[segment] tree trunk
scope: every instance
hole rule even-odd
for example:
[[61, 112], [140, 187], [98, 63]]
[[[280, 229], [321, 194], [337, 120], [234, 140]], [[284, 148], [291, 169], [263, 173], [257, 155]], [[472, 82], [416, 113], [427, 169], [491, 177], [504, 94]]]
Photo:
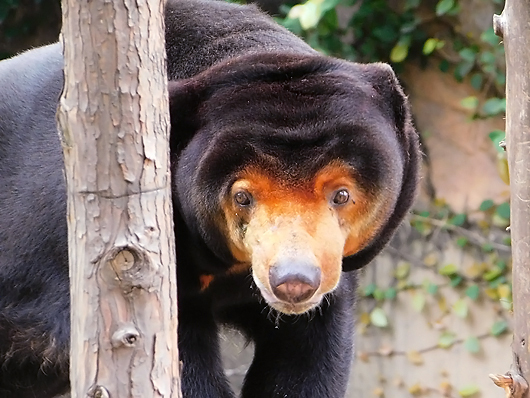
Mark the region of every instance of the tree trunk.
[[138, 1], [126, 0], [63, 0], [63, 22], [62, 37], [65, 60], [65, 89], [60, 101], [58, 118], [64, 152], [68, 199], [68, 223], [71, 290], [71, 373], [72, 397], [104, 397], [121, 398], [180, 397], [179, 364], [177, 346], [177, 309], [175, 255], [169, 162], [169, 125], [163, 13], [163, 0]]
[[530, 380], [530, 219], [530, 33], [528, 26], [530, 19], [530, 0], [507, 0], [502, 15], [494, 17], [494, 25], [496, 33], [503, 38], [506, 54], [507, 71], [506, 92], [507, 105], [506, 124], [506, 138], [511, 190], [511, 226], [513, 265], [513, 305], [514, 319], [513, 360], [512, 369], [507, 376], [507, 384], [502, 386], [507, 389], [507, 396], [517, 398], [530, 397], [526, 380]]

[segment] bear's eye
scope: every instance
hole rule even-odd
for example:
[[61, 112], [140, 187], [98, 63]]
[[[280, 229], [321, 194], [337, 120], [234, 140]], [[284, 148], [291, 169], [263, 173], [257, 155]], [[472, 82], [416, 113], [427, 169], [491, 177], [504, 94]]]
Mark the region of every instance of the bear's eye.
[[333, 204], [338, 205], [342, 205], [347, 203], [350, 197], [349, 192], [345, 189], [341, 189], [337, 191], [336, 191], [334, 195], [332, 200]]
[[246, 191], [239, 191], [234, 194], [234, 199], [237, 204], [245, 207], [251, 205], [252, 201], [252, 197], [250, 193]]

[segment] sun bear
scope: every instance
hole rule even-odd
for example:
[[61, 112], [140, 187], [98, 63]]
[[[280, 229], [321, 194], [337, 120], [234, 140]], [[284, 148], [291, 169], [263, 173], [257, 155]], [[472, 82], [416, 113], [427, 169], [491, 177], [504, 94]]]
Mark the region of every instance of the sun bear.
[[[169, 0], [165, 12], [167, 60], [171, 126], [170, 148], [178, 259], [179, 346], [182, 362], [182, 386], [184, 398], [234, 398], [222, 368], [218, 335], [220, 324], [239, 329], [254, 345], [255, 353], [242, 390], [243, 398], [341, 398], [345, 394], [353, 351], [354, 308], [357, 270], [371, 261], [390, 239], [408, 211], [415, 196], [420, 159], [417, 134], [412, 125], [408, 102], [390, 66], [383, 64], [358, 64], [321, 55], [253, 6], [243, 6], [212, 0]], [[69, 322], [69, 291], [65, 192], [62, 152], [54, 116], [63, 84], [61, 45], [55, 43], [0, 62], [0, 396], [6, 398], [48, 398], [68, 390]]]

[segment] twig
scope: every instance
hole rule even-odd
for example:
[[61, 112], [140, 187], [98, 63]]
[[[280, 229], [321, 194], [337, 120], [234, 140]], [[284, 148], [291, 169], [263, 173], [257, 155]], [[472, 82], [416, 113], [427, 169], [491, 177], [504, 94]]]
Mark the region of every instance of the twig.
[[511, 247], [503, 244], [492, 241], [476, 233], [462, 227], [450, 224], [445, 221], [423, 216], [419, 215], [412, 215], [411, 218], [412, 221], [419, 221], [428, 222], [435, 226], [447, 229], [462, 235], [469, 239], [469, 240], [477, 245], [490, 244], [494, 248], [500, 251], [511, 252]]

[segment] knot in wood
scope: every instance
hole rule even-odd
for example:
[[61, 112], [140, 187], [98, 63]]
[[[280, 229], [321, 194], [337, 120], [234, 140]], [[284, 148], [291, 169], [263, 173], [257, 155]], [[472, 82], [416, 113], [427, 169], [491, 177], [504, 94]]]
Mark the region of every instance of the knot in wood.
[[101, 386], [96, 386], [93, 391], [91, 395], [94, 398], [110, 398], [110, 395], [108, 391], [105, 387]]
[[125, 248], [120, 251], [114, 256], [113, 261], [116, 270], [127, 271], [131, 270], [134, 266], [137, 258], [129, 248]]
[[125, 347], [134, 347], [140, 336], [139, 332], [134, 325], [124, 325], [114, 332], [111, 338], [111, 343], [114, 348]]
[[131, 293], [135, 288], [144, 289], [148, 289], [152, 286], [153, 268], [150, 259], [144, 250], [128, 244], [127, 246], [115, 247], [111, 249], [105, 257], [101, 271], [102, 278], [109, 286], [116, 287], [120, 287], [124, 293]]

